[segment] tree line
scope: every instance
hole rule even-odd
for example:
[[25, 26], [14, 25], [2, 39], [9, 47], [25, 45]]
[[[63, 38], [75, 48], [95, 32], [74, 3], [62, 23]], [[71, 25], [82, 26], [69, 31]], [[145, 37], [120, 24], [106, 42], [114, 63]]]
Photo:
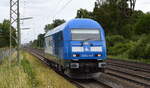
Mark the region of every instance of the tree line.
[[[139, 59], [143, 58], [146, 59], [150, 59], [150, 53], [149, 55], [150, 49], [150, 13], [143, 13], [142, 11], [138, 10], [134, 10], [130, 8], [129, 7], [128, 0], [106, 0], [102, 3], [99, 2], [99, 0], [97, 0], [93, 9], [93, 11], [89, 11], [85, 9], [79, 9], [77, 12], [76, 18], [90, 18], [95, 20], [101, 24], [105, 31], [106, 35], [107, 47], [108, 51], [108, 55], [122, 57], [126, 58]], [[65, 22], [65, 20], [61, 19], [55, 19], [52, 24], [47, 24], [44, 29], [45, 31], [46, 32], [59, 25]], [[44, 34], [40, 34], [38, 37], [38, 39], [33, 41], [32, 45], [41, 47], [45, 46], [41, 43], [38, 42], [44, 41]]]
[[[1, 23], [0, 24], [0, 48], [5, 47], [9, 47], [10, 41], [10, 34], [9, 36], [10, 31], [10, 21], [9, 20], [5, 20]], [[16, 36], [16, 31], [14, 27], [11, 28], [12, 30], [12, 39], [11, 43], [12, 41], [12, 46], [15, 47], [16, 45], [16, 40], [15, 42]]]

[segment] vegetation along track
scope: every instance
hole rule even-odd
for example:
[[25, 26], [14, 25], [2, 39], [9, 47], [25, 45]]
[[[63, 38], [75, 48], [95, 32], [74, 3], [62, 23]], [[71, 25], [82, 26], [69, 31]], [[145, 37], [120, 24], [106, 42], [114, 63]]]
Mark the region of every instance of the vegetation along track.
[[74, 84], [79, 88], [112, 88], [110, 87], [109, 86], [98, 81], [93, 79], [87, 80], [75, 80], [71, 79], [65, 75], [61, 72], [59, 72], [53, 67], [50, 66], [53, 66], [49, 64], [53, 63], [52, 64], [55, 62], [50, 61], [42, 55], [44, 54], [43, 51], [44, 50], [38, 49], [32, 49], [26, 48], [27, 51], [31, 53], [31, 54], [35, 56], [45, 64], [48, 66], [52, 68], [54, 69], [52, 70], [54, 70], [59, 74], [65, 78], [69, 81]]
[[108, 64], [106, 68], [106, 73], [112, 76], [116, 76], [115, 77], [130, 81], [131, 82], [135, 83], [139, 85], [141, 85], [147, 88], [150, 88], [150, 64], [139, 63], [135, 62], [126, 61], [113, 59], [108, 59], [107, 62]]
[[[106, 68], [106, 73], [111, 76], [123, 79], [124, 80], [126, 80], [132, 83], [136, 83], [135, 84], [143, 86], [147, 88], [150, 88], [150, 67], [149, 69], [150, 65], [148, 64], [139, 63], [135, 62], [125, 61], [113, 59], [109, 59], [107, 60], [108, 66]], [[80, 88], [86, 87], [87, 88], [93, 88], [93, 87], [95, 88], [96, 86], [97, 85], [97, 88], [103, 88], [104, 87], [99, 87], [98, 86], [98, 85], [101, 86], [100, 85], [102, 86], [102, 84], [99, 83], [99, 84], [98, 83], [98, 81], [96, 82], [91, 82], [90, 80], [90, 83], [88, 79], [88, 81], [80, 81], [68, 79], [70, 81], [75, 84], [80, 86]], [[37, 54], [43, 57], [44, 59], [43, 54], [44, 54], [43, 50], [39, 49], [32, 49], [32, 53], [33, 51]], [[107, 84], [104, 88], [107, 88], [108, 87]], [[66, 76], [65, 78], [67, 78]]]

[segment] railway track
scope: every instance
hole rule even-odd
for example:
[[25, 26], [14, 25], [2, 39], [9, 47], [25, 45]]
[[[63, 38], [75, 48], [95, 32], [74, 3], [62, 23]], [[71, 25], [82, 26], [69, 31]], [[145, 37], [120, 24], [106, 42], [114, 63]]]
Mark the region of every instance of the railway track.
[[[106, 61], [108, 63], [108, 67], [107, 65], [105, 75], [109, 75], [110, 77], [110, 79], [107, 80], [111, 80], [111, 77], [113, 78], [114, 77], [118, 78], [122, 80], [124, 80], [137, 85], [139, 85], [142, 87], [137, 87], [135, 88], [139, 88], [143, 87], [144, 88], [150, 88], [150, 65], [148, 64], [139, 63], [126, 61], [111, 59], [110, 59]], [[108, 82], [110, 83], [107, 82], [103, 83], [104, 79], [103, 81], [99, 80], [99, 78], [96, 78], [94, 82], [94, 79], [93, 81], [87, 80], [89, 81], [80, 81], [68, 79], [71, 82], [75, 84], [80, 88], [130, 88], [128, 87], [119, 86], [114, 85], [115, 83], [113, 85], [113, 82]], [[42, 58], [44, 54], [44, 52], [42, 50], [38, 49], [34, 50], [33, 48], [32, 51], [37, 52], [35, 53], [41, 55]], [[134, 88], [134, 87], [130, 87], [132, 88]], [[107, 85], [110, 84], [109, 86]], [[116, 84], [119, 85], [121, 84]], [[46, 60], [45, 64], [46, 62], [47, 62]], [[66, 76], [65, 78], [67, 78]], [[48, 63], [50, 62], [47, 63], [49, 65]]]
[[134, 83], [138, 85], [140, 85], [146, 88], [150, 88], [150, 67], [149, 69], [150, 65], [148, 64], [146, 64], [134, 62], [126, 61], [112, 59], [108, 59], [110, 60], [107, 60], [108, 66], [106, 68], [106, 74], [116, 77], [121, 79], [126, 80], [130, 82]]
[[79, 88], [113, 88], [109, 86], [98, 81], [94, 79], [88, 80], [77, 80], [71, 79], [65, 75], [61, 72], [58, 71], [52, 67], [50, 67], [51, 65], [49, 64], [54, 63], [50, 61], [43, 56], [44, 53], [39, 49], [27, 49], [25, 50], [31, 53], [31, 54], [35, 56], [45, 64], [51, 68], [53, 68], [54, 72], [55, 71], [62, 76], [72, 83], [74, 84]]
[[113, 88], [109, 86], [102, 83], [97, 80], [93, 79], [88, 79], [86, 80], [75, 80], [75, 82], [76, 82], [80, 85], [81, 85], [85, 88]]
[[146, 64], [137, 62], [126, 61], [122, 60], [112, 59], [109, 58], [107, 61], [107, 64], [108, 62], [110, 66], [111, 65], [116, 66], [129, 69], [136, 71], [140, 71], [150, 73], [150, 64]]
[[[40, 52], [36, 52], [41, 50], [37, 50], [37, 51], [33, 49], [32, 50], [30, 49], [26, 49], [27, 51], [36, 57], [45, 64], [51, 68], [53, 68], [49, 66], [52, 66], [50, 64], [51, 62], [41, 55], [42, 53], [40, 55]], [[67, 79], [67, 80], [74, 84], [79, 88], [86, 88], [84, 87], [77, 82], [68, 78]], [[63, 76], [64, 77], [66, 76], [61, 73], [57, 71], [57, 73]], [[56, 72], [56, 69], [52, 69], [55, 70]]]

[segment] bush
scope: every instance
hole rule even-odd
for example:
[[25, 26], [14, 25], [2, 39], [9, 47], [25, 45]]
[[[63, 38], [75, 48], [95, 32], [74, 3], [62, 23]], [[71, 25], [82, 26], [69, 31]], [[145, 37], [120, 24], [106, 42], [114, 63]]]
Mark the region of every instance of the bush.
[[149, 25], [150, 21], [150, 13], [148, 13], [146, 14], [139, 19], [138, 21], [135, 25], [135, 33], [138, 34], [144, 34], [142, 33], [146, 34], [150, 34], [150, 23]]
[[130, 38], [134, 35], [134, 31], [133, 24], [127, 24], [122, 27], [121, 36], [122, 34], [125, 38], [132, 39]]
[[114, 35], [110, 36], [107, 36], [106, 39], [108, 48], [109, 47], [111, 47], [119, 43], [121, 43], [125, 42], [125, 40], [123, 36], [119, 35]]
[[119, 43], [117, 44], [113, 47], [109, 48], [110, 49], [109, 52], [110, 55], [120, 55], [127, 54], [128, 50], [135, 45], [135, 43], [130, 41], [130, 42], [123, 43]]
[[145, 51], [145, 57], [146, 59], [150, 59], [150, 44], [147, 44]]
[[129, 48], [128, 55], [129, 58], [138, 59], [142, 58], [146, 59], [150, 59], [150, 54], [149, 56], [150, 48], [150, 42], [149, 38], [150, 40], [150, 35], [145, 35], [141, 36], [141, 37], [137, 42], [135, 45], [136, 46], [133, 46], [130, 50]]
[[113, 36], [108, 36], [106, 37], [107, 45], [108, 54], [112, 55], [116, 55], [120, 54], [126, 50], [125, 47], [127, 47], [126, 44], [123, 44], [127, 42], [126, 38], [125, 40], [123, 36], [119, 35], [111, 35]]

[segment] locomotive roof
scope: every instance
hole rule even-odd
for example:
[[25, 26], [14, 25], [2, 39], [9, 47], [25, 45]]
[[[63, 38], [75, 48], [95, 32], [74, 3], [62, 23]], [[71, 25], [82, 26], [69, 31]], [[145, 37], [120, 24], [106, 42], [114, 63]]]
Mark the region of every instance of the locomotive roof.
[[93, 29], [100, 28], [102, 27], [99, 25], [100, 24], [95, 21], [91, 19], [87, 19], [83, 18], [85, 19], [81, 18], [76, 18], [78, 19], [73, 19], [67, 22], [66, 22], [59, 26], [53, 29], [48, 31], [45, 35], [45, 37], [49, 36], [56, 33], [61, 31], [65, 29], [67, 27], [69, 27], [70, 29], [81, 28], [79, 29], [86, 28], [91, 29], [89, 28]]

